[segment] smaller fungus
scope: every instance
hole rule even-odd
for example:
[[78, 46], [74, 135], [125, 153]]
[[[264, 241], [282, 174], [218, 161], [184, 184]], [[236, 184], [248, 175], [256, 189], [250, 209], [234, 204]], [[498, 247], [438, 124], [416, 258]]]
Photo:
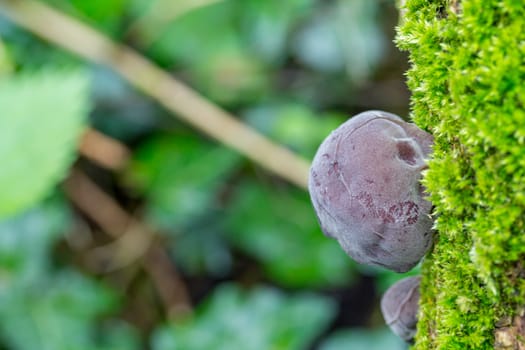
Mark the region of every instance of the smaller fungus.
[[404, 278], [393, 285], [386, 291], [381, 300], [381, 310], [386, 323], [394, 333], [406, 341], [411, 342], [415, 336], [418, 317], [419, 302], [420, 296], [419, 290], [420, 280], [418, 276]]

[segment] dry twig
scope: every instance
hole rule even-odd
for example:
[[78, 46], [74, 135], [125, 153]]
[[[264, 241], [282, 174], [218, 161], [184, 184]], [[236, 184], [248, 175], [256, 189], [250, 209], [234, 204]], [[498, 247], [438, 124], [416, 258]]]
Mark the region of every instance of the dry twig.
[[135, 262], [140, 262], [153, 281], [165, 307], [168, 317], [174, 317], [181, 316], [191, 311], [190, 299], [184, 283], [165, 251], [155, 238], [153, 230], [140, 222], [123, 210], [113, 199], [103, 191], [83, 173], [74, 169], [65, 183], [66, 192], [74, 204], [86, 215], [92, 220], [105, 232], [115, 238], [113, 242], [101, 247], [96, 248], [91, 252], [90, 261], [107, 272], [122, 268]]
[[82, 155], [103, 167], [114, 171], [122, 169], [128, 161], [130, 157], [130, 151], [125, 145], [118, 141], [101, 133], [94, 129], [88, 128], [84, 133], [81, 140], [79, 150]]

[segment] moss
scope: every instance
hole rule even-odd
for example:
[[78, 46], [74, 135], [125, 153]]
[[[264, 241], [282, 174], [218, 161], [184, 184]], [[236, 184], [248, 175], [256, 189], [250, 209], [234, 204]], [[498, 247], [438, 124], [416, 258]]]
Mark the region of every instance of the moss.
[[409, 88], [412, 92], [412, 117], [417, 124], [433, 133], [435, 140], [434, 154], [424, 180], [435, 206], [437, 235], [435, 247], [423, 264], [421, 315], [414, 349], [493, 349], [495, 322], [504, 315], [511, 315], [524, 300], [525, 290], [522, 265], [525, 255], [525, 8], [520, 0], [406, 0], [405, 19], [398, 30], [397, 43], [400, 48], [409, 52], [412, 68], [407, 72]]

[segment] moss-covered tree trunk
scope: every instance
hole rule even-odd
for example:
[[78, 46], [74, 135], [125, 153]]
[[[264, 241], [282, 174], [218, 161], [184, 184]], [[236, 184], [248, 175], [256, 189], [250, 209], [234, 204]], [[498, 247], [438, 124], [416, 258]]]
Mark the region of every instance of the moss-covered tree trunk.
[[412, 93], [412, 111], [414, 120], [419, 126], [432, 132], [435, 137], [435, 149], [425, 181], [435, 207], [437, 233], [435, 247], [424, 262], [420, 318], [415, 349], [523, 349], [525, 336], [522, 307], [525, 301], [525, 1], [519, 0], [407, 0], [404, 6], [404, 17], [398, 32], [397, 41], [400, 48], [409, 51], [412, 66], [408, 73], [408, 83]]

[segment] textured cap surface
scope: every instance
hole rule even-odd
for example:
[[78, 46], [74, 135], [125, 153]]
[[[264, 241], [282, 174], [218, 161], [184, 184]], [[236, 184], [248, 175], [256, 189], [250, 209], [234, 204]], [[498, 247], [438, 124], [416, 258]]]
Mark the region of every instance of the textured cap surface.
[[322, 229], [327, 236], [337, 239], [344, 250], [359, 263], [382, 266], [398, 272], [405, 272], [415, 266], [425, 254], [432, 243], [431, 229], [433, 221], [430, 216], [432, 204], [424, 197], [424, 189], [420, 182], [422, 169], [426, 168], [426, 158], [430, 155], [433, 137], [413, 124], [405, 122], [396, 115], [380, 111], [368, 111], [355, 116], [344, 123], [330, 134], [319, 147], [311, 166], [309, 182], [309, 192]]
[[381, 300], [381, 308], [385, 321], [394, 333], [407, 341], [411, 341], [414, 337], [416, 332], [417, 318], [419, 306], [420, 292], [419, 294], [420, 276], [408, 277], [399, 281], [389, 288], [383, 296]]

